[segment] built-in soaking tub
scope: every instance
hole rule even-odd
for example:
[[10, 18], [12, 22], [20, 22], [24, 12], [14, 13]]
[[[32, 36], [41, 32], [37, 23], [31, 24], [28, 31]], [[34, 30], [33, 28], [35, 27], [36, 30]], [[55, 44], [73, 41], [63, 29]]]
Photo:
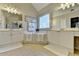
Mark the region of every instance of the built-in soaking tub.
[[42, 44], [47, 44], [48, 42], [47, 33], [45, 32], [25, 32], [25, 36], [24, 43], [29, 43]]

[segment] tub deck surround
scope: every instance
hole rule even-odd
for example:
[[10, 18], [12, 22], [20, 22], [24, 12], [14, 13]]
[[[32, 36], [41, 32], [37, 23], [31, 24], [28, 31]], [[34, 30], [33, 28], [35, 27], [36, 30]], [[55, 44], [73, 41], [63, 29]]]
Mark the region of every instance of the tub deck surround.
[[67, 49], [67, 48], [57, 44], [50, 44], [46, 46], [43, 47], [45, 48], [52, 52], [53, 53], [54, 53], [59, 56], [62, 56], [69, 55], [69, 51], [68, 53], [69, 49]]
[[23, 30], [21, 29], [0, 29], [0, 53], [13, 49], [17, 48], [22, 47], [23, 36], [24, 34], [23, 35]]

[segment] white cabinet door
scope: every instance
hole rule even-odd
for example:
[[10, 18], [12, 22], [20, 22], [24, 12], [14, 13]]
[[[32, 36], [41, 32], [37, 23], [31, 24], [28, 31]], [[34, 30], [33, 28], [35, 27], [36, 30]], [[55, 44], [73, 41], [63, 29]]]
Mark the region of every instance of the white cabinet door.
[[10, 31], [0, 31], [0, 45], [10, 43], [11, 41]]
[[58, 44], [59, 43], [60, 35], [59, 37], [59, 32], [53, 31], [49, 31], [48, 34], [48, 39], [49, 43], [53, 44], [52, 43]]
[[60, 35], [60, 37], [59, 44], [65, 47], [70, 48], [72, 49], [73, 47], [73, 42], [74, 44], [73, 39], [74, 39], [73, 36], [73, 32], [60, 32], [61, 37]]
[[12, 31], [12, 41], [14, 42], [18, 42], [23, 40], [23, 33], [20, 31]]

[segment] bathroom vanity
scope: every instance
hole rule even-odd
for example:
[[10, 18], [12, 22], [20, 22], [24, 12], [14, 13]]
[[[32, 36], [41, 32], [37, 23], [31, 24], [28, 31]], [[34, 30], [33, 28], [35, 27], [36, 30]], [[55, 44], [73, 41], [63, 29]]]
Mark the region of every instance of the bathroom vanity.
[[[75, 47], [74, 44], [75, 46], [74, 40], [78, 40], [79, 34], [79, 29], [77, 28], [74, 29], [68, 28], [67, 29], [55, 30], [48, 31], [48, 38], [49, 44], [46, 46], [44, 47], [58, 55], [70, 55], [74, 54], [74, 53], [75, 49], [74, 51]], [[73, 39], [76, 37], [78, 39]], [[77, 44], [79, 43], [78, 41]], [[78, 44], [77, 46], [79, 46]]]
[[0, 29], [0, 53], [3, 52], [17, 48], [22, 47], [23, 35], [23, 30], [21, 29]]

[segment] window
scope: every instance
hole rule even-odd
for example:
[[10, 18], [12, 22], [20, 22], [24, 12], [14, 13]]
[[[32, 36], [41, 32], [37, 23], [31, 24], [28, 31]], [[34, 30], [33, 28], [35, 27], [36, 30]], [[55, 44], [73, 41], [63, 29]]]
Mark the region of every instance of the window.
[[39, 22], [39, 29], [41, 29], [50, 28], [50, 24], [49, 20], [50, 20], [49, 14], [47, 14], [45, 15], [40, 17]]

